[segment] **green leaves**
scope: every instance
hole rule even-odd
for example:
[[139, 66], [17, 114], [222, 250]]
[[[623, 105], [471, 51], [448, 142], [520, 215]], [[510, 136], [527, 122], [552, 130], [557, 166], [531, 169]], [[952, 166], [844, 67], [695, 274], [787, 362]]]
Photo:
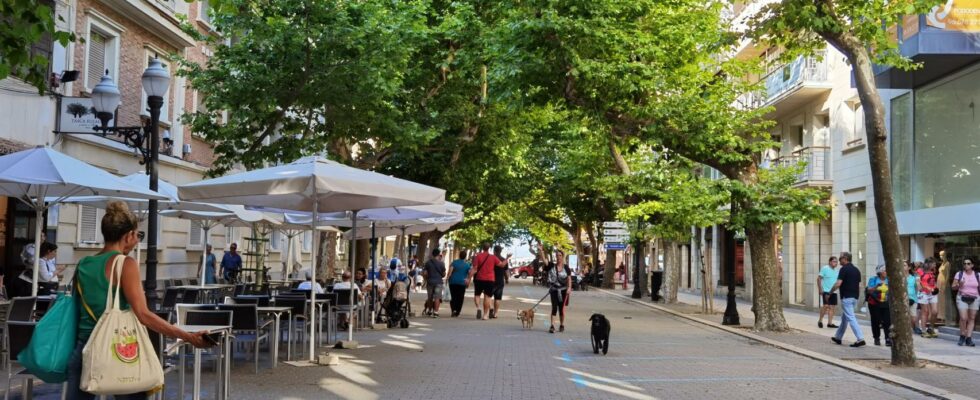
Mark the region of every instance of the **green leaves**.
[[47, 38], [63, 45], [75, 40], [74, 34], [70, 32], [58, 31], [52, 8], [35, 0], [0, 0], [0, 13], [4, 26], [0, 31], [0, 80], [12, 74], [35, 86], [42, 95], [46, 89], [48, 80], [48, 66], [50, 62], [46, 55], [32, 53], [32, 47]]

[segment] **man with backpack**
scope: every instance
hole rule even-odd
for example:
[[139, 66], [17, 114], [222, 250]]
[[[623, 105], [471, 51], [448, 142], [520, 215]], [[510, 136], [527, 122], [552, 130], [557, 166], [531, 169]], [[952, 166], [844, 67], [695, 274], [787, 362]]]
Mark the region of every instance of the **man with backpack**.
[[425, 264], [422, 274], [426, 281], [426, 285], [429, 305], [431, 303], [432, 311], [431, 316], [438, 319], [440, 306], [442, 301], [446, 271], [445, 263], [442, 261], [441, 250], [437, 248], [432, 250], [432, 256]]

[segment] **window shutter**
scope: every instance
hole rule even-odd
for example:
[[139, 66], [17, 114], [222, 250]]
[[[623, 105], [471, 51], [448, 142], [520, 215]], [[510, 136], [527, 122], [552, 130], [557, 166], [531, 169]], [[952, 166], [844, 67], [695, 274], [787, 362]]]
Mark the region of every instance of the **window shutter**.
[[100, 242], [99, 228], [98, 223], [98, 215], [99, 213], [97, 208], [85, 205], [81, 206], [79, 211], [80, 215], [79, 228], [79, 243], [96, 244]]
[[100, 82], [102, 77], [105, 73], [106, 44], [107, 40], [105, 36], [93, 31], [89, 36], [89, 63], [87, 67], [88, 88], [93, 88]]
[[189, 245], [198, 246], [202, 245], [203, 231], [201, 224], [199, 221], [192, 220], [190, 224]]
[[270, 244], [272, 250], [279, 250], [281, 247], [282, 235], [280, 231], [278, 230], [273, 230], [271, 236]]

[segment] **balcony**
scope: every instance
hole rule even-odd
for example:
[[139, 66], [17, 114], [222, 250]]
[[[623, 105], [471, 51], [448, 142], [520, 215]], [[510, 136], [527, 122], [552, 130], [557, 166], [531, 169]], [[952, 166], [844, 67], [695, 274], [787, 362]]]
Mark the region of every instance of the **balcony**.
[[829, 64], [824, 56], [818, 57], [801, 57], [772, 71], [761, 80], [765, 85], [765, 105], [773, 105], [776, 109], [774, 114], [780, 114], [788, 110], [794, 110], [828, 92], [832, 89], [832, 84], [829, 79]]
[[831, 156], [830, 147], [822, 146], [815, 146], [802, 148], [793, 152], [789, 155], [781, 157], [775, 160], [775, 164], [781, 166], [796, 166], [801, 162], [805, 162], [805, 166], [802, 172], [798, 176], [795, 186], [828, 187], [832, 186], [832, 181], [829, 161]]

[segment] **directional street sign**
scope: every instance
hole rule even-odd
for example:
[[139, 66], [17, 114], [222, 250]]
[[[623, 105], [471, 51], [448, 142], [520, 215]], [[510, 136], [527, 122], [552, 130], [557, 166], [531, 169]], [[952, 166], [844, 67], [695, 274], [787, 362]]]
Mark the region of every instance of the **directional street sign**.
[[606, 243], [605, 246], [607, 250], [625, 250], [627, 246], [625, 243]]
[[602, 224], [603, 228], [610, 229], [610, 228], [615, 229], [625, 229], [627, 225], [623, 222], [615, 221], [607, 221]]
[[607, 238], [613, 236], [629, 236], [629, 232], [625, 229], [603, 229], [603, 236]]

